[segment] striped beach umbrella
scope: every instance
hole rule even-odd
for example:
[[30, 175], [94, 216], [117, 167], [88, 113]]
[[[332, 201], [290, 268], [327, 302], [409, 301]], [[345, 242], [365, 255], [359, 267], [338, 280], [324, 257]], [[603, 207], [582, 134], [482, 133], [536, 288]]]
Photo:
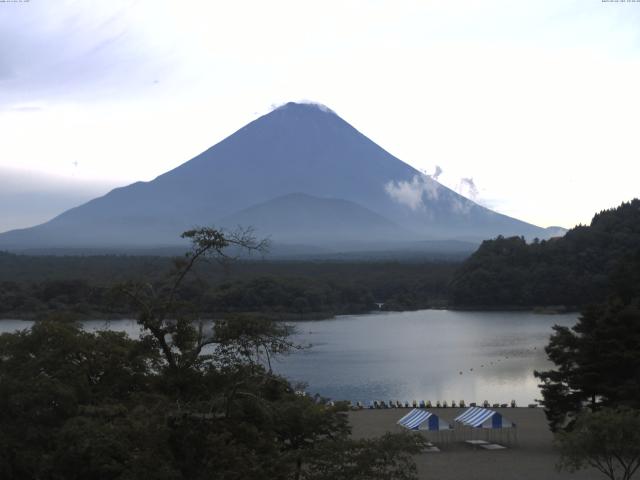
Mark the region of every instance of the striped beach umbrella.
[[468, 432], [473, 439], [474, 432], [486, 432], [480, 435], [491, 441], [500, 440], [506, 440], [510, 443], [513, 441], [517, 442], [517, 432], [515, 423], [507, 419], [500, 413], [490, 409], [479, 407], [470, 407], [453, 420], [464, 427], [461, 433]]
[[475, 428], [487, 428], [491, 429], [504, 428], [512, 428], [516, 426], [513, 422], [509, 421], [496, 411], [485, 408], [477, 407], [471, 407], [453, 420], [467, 426]]
[[451, 427], [449, 423], [439, 418], [438, 416], [427, 410], [421, 409], [412, 409], [410, 412], [397, 421], [398, 424], [410, 430], [435, 431], [449, 430]]

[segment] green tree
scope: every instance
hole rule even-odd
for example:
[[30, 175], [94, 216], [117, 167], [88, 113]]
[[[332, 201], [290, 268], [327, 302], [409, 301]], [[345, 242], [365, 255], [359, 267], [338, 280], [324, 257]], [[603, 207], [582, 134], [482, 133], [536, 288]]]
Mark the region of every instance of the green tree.
[[[204, 227], [183, 232], [182, 237], [191, 241], [191, 250], [182, 258], [177, 258], [174, 262], [174, 267], [165, 283], [155, 287], [149, 283], [135, 283], [124, 286], [122, 290], [130, 299], [139, 313], [138, 322], [144, 329], [143, 337], [156, 346], [161, 353], [167, 368], [174, 372], [187, 371], [208, 357], [201, 357], [202, 349], [215, 342], [214, 336], [208, 335], [203, 323], [198, 317], [198, 313], [193, 304], [180, 298], [180, 292], [186, 278], [198, 261], [208, 258], [213, 258], [217, 261], [224, 262], [230, 260], [225, 250], [230, 247], [250, 251], [263, 251], [269, 246], [265, 240], [258, 240], [250, 229], [227, 233], [208, 227]], [[193, 325], [197, 320], [197, 328]]]
[[552, 431], [570, 427], [576, 416], [586, 407], [592, 410], [605, 406], [627, 406], [640, 409], [640, 252], [634, 256], [626, 258], [612, 279], [613, 293], [605, 304], [590, 306], [584, 310], [575, 326], [571, 328], [556, 326], [546, 350], [549, 358], [555, 365], [555, 369], [534, 373], [540, 379], [544, 406]]
[[468, 258], [457, 271], [450, 285], [450, 295], [454, 305], [499, 307], [512, 306], [528, 307], [535, 306], [559, 306], [584, 307], [594, 302], [604, 302], [609, 294], [609, 278], [617, 266], [626, 256], [634, 253], [640, 244], [640, 199], [634, 199], [615, 208], [596, 214], [588, 227], [580, 225], [568, 231], [564, 236], [527, 244], [522, 237], [505, 238], [500, 236], [495, 239], [484, 241], [475, 253]]
[[[60, 440], [69, 432], [73, 422], [79, 422], [81, 418], [104, 422], [131, 417], [131, 407], [147, 405], [144, 396], [152, 390], [153, 378], [150, 372], [157, 360], [155, 352], [142, 342], [136, 342], [117, 332], [101, 332], [94, 334], [83, 332], [76, 324], [56, 319], [36, 323], [31, 330], [0, 335], [0, 442], [0, 478], [47, 478], [58, 466], [56, 451], [62, 448], [69, 448], [69, 452], [75, 451], [70, 442]], [[81, 436], [86, 444], [92, 436]], [[118, 441], [115, 431], [111, 440]], [[75, 432], [83, 425], [76, 423]]]
[[372, 479], [405, 480], [410, 480], [415, 478], [417, 471], [412, 456], [419, 453], [427, 445], [424, 436], [406, 433], [398, 435], [387, 434], [377, 439], [327, 441], [320, 444], [312, 454], [309, 465], [303, 476], [304, 480], [368, 480]]
[[611, 480], [630, 480], [636, 472], [640, 466], [640, 411], [625, 408], [617, 409], [604, 408], [597, 412], [584, 412], [578, 416], [572, 430], [568, 432], [562, 432], [557, 435], [557, 442], [560, 448], [561, 458], [557, 467], [571, 471], [576, 471], [590, 466], [597, 469]]
[[345, 404], [330, 405], [296, 393], [288, 381], [271, 371], [271, 358], [296, 348], [289, 339], [289, 327], [264, 318], [231, 316], [215, 322], [205, 322], [199, 309], [180, 295], [182, 284], [197, 262], [209, 255], [218, 260], [226, 260], [225, 248], [233, 246], [258, 250], [262, 244], [246, 233], [233, 236], [208, 228], [189, 231], [183, 235], [193, 241], [193, 251], [178, 261], [165, 284], [128, 284], [122, 289], [140, 310], [138, 321], [144, 331], [138, 341], [114, 332], [85, 333], [77, 324], [60, 318], [39, 322], [29, 331], [0, 335], [0, 478], [25, 479], [106, 480], [143, 478], [204, 480], [212, 478], [229, 480], [321, 478], [331, 464], [336, 478], [344, 478], [357, 464], [362, 471], [360, 479], [416, 478], [410, 453], [419, 451], [421, 441], [413, 436], [398, 439], [407, 449], [394, 449], [394, 436], [375, 441], [350, 440]]

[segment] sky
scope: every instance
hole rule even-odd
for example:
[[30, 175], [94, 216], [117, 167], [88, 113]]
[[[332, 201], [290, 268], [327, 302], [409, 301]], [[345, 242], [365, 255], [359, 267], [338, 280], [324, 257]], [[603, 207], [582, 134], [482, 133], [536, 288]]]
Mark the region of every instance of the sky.
[[285, 101], [315, 101], [326, 105], [389, 152], [427, 174], [437, 174], [439, 182], [495, 210], [541, 226], [587, 224], [595, 212], [640, 196], [640, 2], [591, 0], [470, 0], [214, 1], [112, 0], [103, 2], [26, 0], [18, 2], [0, 1], [0, 231], [35, 224], [114, 187], [152, 179], [186, 161]]

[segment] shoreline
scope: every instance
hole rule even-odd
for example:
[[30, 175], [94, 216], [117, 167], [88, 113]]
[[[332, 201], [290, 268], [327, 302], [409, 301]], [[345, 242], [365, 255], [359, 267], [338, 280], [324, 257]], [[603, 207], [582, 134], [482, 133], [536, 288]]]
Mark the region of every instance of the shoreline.
[[[578, 307], [564, 307], [560, 306], [548, 307], [533, 306], [529, 307], [516, 307], [512, 306], [496, 307], [484, 307], [480, 306], [472, 307], [437, 306], [422, 308], [410, 308], [399, 310], [389, 310], [381, 309], [359, 312], [347, 312], [343, 313], [327, 312], [313, 312], [302, 314], [287, 312], [268, 312], [264, 313], [252, 311], [244, 312], [220, 312], [216, 315], [220, 317], [226, 314], [230, 315], [263, 316], [272, 320], [287, 322], [310, 322], [326, 320], [332, 320], [342, 317], [377, 314], [415, 312], [421, 311], [488, 312], [520, 313], [527, 312], [543, 316], [550, 316], [577, 313], [581, 311]], [[78, 321], [91, 321], [95, 320], [114, 321], [135, 319], [136, 313], [122, 314], [109, 314], [103, 313], [87, 314], [70, 311], [62, 311]], [[57, 311], [49, 312], [20, 312], [16, 314], [0, 314], [0, 321], [38, 321], [51, 314], [60, 313]]]
[[[574, 473], [564, 471], [558, 472], [555, 467], [559, 457], [542, 408], [512, 407], [507, 408], [491, 408], [517, 424], [517, 444], [501, 443], [508, 447], [503, 450], [489, 451], [473, 447], [460, 440], [454, 440], [447, 444], [432, 440], [435, 445], [441, 448], [441, 452], [423, 453], [415, 456], [419, 479], [458, 480], [539, 480], [543, 479], [556, 480], [597, 480], [602, 478], [602, 474], [594, 469], [584, 470]], [[356, 439], [377, 437], [388, 432], [395, 433], [408, 431], [395, 423], [411, 409], [405, 408], [365, 409], [347, 413], [352, 430], [352, 437]], [[466, 409], [448, 407], [427, 409], [452, 424], [455, 417]], [[494, 441], [500, 444], [500, 440]]]

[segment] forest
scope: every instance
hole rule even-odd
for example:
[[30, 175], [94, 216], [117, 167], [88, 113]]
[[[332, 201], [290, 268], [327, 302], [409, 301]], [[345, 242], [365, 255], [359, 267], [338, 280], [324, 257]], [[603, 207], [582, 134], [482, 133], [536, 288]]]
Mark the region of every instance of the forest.
[[194, 306], [180, 297], [179, 288], [192, 272], [195, 264], [209, 255], [216, 256], [229, 242], [212, 228], [190, 232], [194, 248], [185, 258], [175, 262], [171, 270], [151, 289], [148, 283], [132, 282], [122, 286], [143, 332], [140, 339], [132, 339], [121, 333], [110, 331], [88, 332], [61, 311], [25, 330], [0, 336], [0, 479], [123, 480], [145, 478], [172, 480], [224, 479], [229, 480], [272, 479], [291, 480], [416, 479], [416, 466], [412, 457], [426, 445], [422, 436], [410, 434], [387, 434], [375, 439], [352, 440], [344, 401], [329, 405], [323, 398], [300, 394], [290, 382], [272, 371], [270, 359], [299, 348], [289, 339], [290, 326], [264, 318], [237, 317], [214, 322], [194, 319]]
[[[390, 260], [266, 260], [258, 258], [232, 261], [204, 262], [194, 267], [192, 276], [180, 286], [179, 298], [196, 306], [203, 315], [213, 317], [227, 313], [257, 313], [281, 320], [315, 319], [378, 310], [410, 310], [428, 308], [522, 309], [541, 308], [578, 310], [589, 304], [604, 301], [610, 293], [610, 277], [640, 247], [640, 200], [635, 200], [596, 214], [589, 226], [578, 225], [562, 237], [528, 242], [522, 237], [501, 237], [483, 242], [476, 252], [464, 261], [438, 259]], [[90, 255], [86, 256], [22, 255], [0, 252], [0, 318], [40, 319], [52, 312], [65, 312], [77, 319], [130, 317], [134, 310], [118, 289], [123, 283], [144, 281], [153, 285], [161, 281], [174, 260], [165, 256]]]
[[493, 308], [517, 307], [524, 308], [544, 306], [561, 306], [576, 310], [588, 304], [602, 302], [610, 293], [609, 277], [640, 248], [640, 200], [635, 199], [619, 206], [596, 214], [589, 226], [580, 225], [570, 230], [562, 237], [528, 243], [522, 237], [500, 238], [484, 241], [477, 251], [463, 263], [450, 284], [450, 303], [458, 307]]
[[[284, 261], [240, 260], [232, 262], [203, 263], [194, 267], [193, 276], [181, 285], [179, 294], [183, 300], [191, 302], [208, 315], [230, 312], [259, 312], [275, 319], [302, 319], [325, 318], [340, 314], [360, 313], [378, 309], [377, 303], [384, 303], [381, 308], [387, 310], [403, 310], [446, 306], [449, 283], [459, 263], [435, 260], [414, 262], [386, 261]], [[172, 259], [168, 257], [103, 255], [95, 256], [32, 256], [0, 253], [0, 318], [41, 318], [49, 313], [61, 311], [75, 315], [77, 319], [90, 318], [115, 318], [131, 316], [131, 306], [119, 295], [118, 286], [124, 283], [142, 281], [157, 284], [171, 267]]]

